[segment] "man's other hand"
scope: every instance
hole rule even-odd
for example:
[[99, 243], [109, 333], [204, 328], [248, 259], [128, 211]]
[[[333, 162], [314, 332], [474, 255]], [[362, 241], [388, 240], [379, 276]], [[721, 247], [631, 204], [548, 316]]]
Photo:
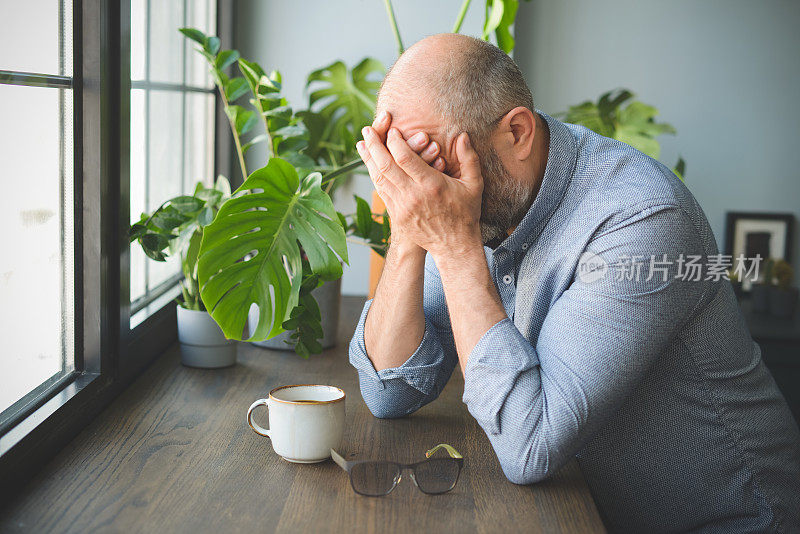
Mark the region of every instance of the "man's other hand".
[[398, 232], [432, 254], [435, 258], [440, 254], [453, 254], [482, 244], [479, 225], [483, 181], [478, 157], [470, 143], [468, 134], [463, 133], [456, 139], [456, 151], [459, 179], [449, 176], [426, 163], [425, 159], [414, 151], [396, 128], [390, 127], [384, 138], [383, 131], [372, 127], [365, 127], [363, 131], [365, 141], [357, 143], [357, 148], [368, 169], [371, 179], [386, 205], [392, 221], [393, 233]]

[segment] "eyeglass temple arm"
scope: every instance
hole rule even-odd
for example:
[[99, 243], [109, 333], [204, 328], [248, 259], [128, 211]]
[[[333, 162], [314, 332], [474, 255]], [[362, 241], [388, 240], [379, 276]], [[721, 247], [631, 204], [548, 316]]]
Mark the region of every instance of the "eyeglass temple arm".
[[453, 447], [448, 444], [442, 443], [427, 451], [426, 454], [426, 458], [431, 457], [435, 452], [441, 448], [445, 448], [452, 458], [462, 458], [462, 455]]
[[330, 450], [332, 460], [344, 470], [349, 472], [349, 462], [345, 460], [342, 456], [333, 449]]

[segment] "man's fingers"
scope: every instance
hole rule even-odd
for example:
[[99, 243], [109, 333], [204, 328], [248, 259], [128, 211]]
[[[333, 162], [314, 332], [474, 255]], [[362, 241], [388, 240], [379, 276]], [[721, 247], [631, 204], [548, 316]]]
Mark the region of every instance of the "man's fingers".
[[[378, 135], [374, 129], [370, 127], [365, 127], [362, 131], [365, 140], [366, 148], [369, 153], [370, 158], [374, 163], [374, 167], [377, 173], [381, 175], [389, 181], [396, 187], [402, 187], [406, 185], [409, 180], [408, 175], [397, 164], [393, 156], [387, 148], [381, 141]], [[403, 138], [399, 135], [401, 143], [406, 151], [417, 157], [408, 146]], [[393, 137], [391, 132], [397, 129], [391, 128], [388, 137], [389, 141]]]
[[373, 123], [372, 127], [376, 132], [381, 139], [381, 141], [385, 143], [388, 130], [391, 123], [391, 116], [387, 111], [383, 111], [378, 114]]
[[[429, 136], [424, 132], [419, 132], [407, 139], [408, 146], [424, 160], [427, 164], [432, 165], [440, 154], [440, 147], [437, 142], [430, 140]], [[443, 167], [436, 170], [443, 170]]]
[[408, 146], [409, 145], [413, 151], [419, 154], [423, 151], [429, 143], [428, 135], [424, 132], [419, 132], [407, 139]]
[[400, 133], [396, 128], [391, 128], [387, 136], [387, 144], [390, 154], [397, 166], [409, 176], [416, 181], [422, 181], [426, 179], [430, 171], [429, 165], [411, 149]]
[[386, 202], [386, 195], [390, 196], [394, 193], [396, 193], [396, 189], [393, 184], [382, 175], [378, 169], [376, 164], [366, 146], [365, 141], [359, 141], [356, 145], [357, 150], [369, 173], [371, 179], [376, 189]]
[[418, 152], [420, 156], [426, 163], [430, 165], [436, 160], [440, 153], [440, 147], [436, 141], [432, 141], [420, 152]]
[[479, 157], [472, 146], [468, 134], [464, 132], [458, 136], [456, 144], [456, 155], [458, 159], [459, 167], [459, 178], [466, 182], [478, 182], [482, 184], [482, 180]]
[[446, 164], [445, 160], [441, 157], [437, 157], [432, 164], [433, 168], [440, 172], [444, 173], [444, 172], [446, 168]]

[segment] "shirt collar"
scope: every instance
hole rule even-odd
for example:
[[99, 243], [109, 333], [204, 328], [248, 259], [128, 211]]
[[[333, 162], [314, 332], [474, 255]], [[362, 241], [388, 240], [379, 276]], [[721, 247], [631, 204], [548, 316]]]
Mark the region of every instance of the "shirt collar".
[[511, 251], [525, 251], [539, 235], [550, 218], [560, 204], [572, 179], [577, 155], [577, 145], [574, 137], [568, 128], [561, 122], [537, 110], [539, 114], [547, 123], [550, 135], [548, 156], [544, 175], [539, 191], [530, 208], [512, 234], [502, 241], [498, 247], [507, 249]]

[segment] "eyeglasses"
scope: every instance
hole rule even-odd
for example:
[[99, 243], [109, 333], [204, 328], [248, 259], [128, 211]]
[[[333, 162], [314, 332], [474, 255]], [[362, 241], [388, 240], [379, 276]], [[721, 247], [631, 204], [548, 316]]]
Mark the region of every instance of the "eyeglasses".
[[[366, 496], [383, 496], [388, 494], [395, 488], [402, 478], [402, 472], [407, 469], [411, 471], [411, 478], [417, 487], [426, 494], [440, 494], [448, 492], [454, 488], [458, 480], [463, 464], [463, 457], [451, 446], [447, 444], [440, 444], [426, 452], [426, 460], [412, 464], [404, 464], [388, 461], [373, 461], [369, 460], [353, 461], [348, 461], [331, 448], [331, 457], [340, 467], [349, 473], [352, 488], [356, 493]], [[430, 458], [441, 447], [449, 453], [450, 457], [436, 458]]]

